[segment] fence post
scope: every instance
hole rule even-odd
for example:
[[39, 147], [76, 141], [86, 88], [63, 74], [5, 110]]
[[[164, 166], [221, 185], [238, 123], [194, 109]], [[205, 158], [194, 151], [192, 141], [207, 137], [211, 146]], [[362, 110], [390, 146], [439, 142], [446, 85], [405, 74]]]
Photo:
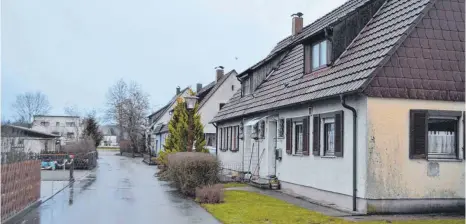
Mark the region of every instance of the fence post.
[[74, 158], [71, 158], [71, 159], [70, 163], [71, 161], [70, 168], [70, 181], [74, 181], [74, 174], [73, 176], [74, 168]]

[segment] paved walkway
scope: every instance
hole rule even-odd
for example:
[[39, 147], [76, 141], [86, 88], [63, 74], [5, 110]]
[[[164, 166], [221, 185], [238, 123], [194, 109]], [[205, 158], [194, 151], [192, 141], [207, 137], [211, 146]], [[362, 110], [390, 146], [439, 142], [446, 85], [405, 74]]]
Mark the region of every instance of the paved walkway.
[[28, 224], [60, 224], [65, 223], [69, 224], [92, 223], [106, 224], [141, 223], [174, 223], [178, 224], [189, 223], [220, 223], [191, 199], [186, 199], [165, 183], [157, 180], [154, 175], [157, 169], [153, 166], [148, 166], [142, 163], [140, 158], [131, 158], [116, 156], [114, 152], [100, 152], [99, 154], [98, 166], [88, 177], [71, 185], [29, 213], [21, 220], [15, 223]]

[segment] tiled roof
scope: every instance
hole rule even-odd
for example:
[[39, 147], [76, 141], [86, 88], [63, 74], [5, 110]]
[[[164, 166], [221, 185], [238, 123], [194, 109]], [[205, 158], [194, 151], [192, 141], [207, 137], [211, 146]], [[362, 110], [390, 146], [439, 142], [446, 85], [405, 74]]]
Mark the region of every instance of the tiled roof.
[[158, 121], [160, 118], [166, 111], [176, 100], [179, 96], [183, 94], [189, 87], [187, 87], [180, 91], [180, 94], [174, 96], [166, 105], [155, 112], [148, 116], [148, 118], [152, 120], [154, 123]]
[[418, 24], [408, 37], [392, 56], [382, 69], [378, 71], [364, 92], [366, 95], [378, 97], [403, 98], [433, 100], [465, 101], [465, 54], [464, 50], [465, 40], [465, 23], [464, 0], [437, 0], [434, 5]]
[[212, 82], [205, 86], [206, 87], [200, 88], [202, 89], [195, 94], [199, 97], [202, 96], [202, 97], [208, 94], [211, 89], [215, 86], [216, 82], [217, 81], [212, 81]]
[[[242, 97], [239, 89], [226, 105], [221, 109], [212, 122], [218, 121], [292, 105], [326, 98], [345, 93], [360, 91], [364, 88], [374, 71], [385, 63], [421, 17], [428, 7], [429, 0], [387, 0], [384, 4], [337, 60], [330, 67], [307, 75], [303, 75], [303, 47], [299, 41], [319, 31], [370, 0], [350, 0], [340, 7], [308, 26], [287, 45], [279, 48], [286, 50], [287, 54], [279, 65], [278, 69], [272, 71], [268, 78], [249, 96]], [[277, 52], [282, 50], [273, 49]]]
[[205, 104], [216, 91], [225, 81], [226, 80], [232, 75], [236, 75], [237, 74], [235, 70], [231, 70], [231, 71], [224, 75], [218, 82], [214, 82], [215, 85], [211, 86], [213, 87], [209, 92], [209, 93], [202, 98], [200, 102], [199, 109]]
[[[2, 128], [2, 136], [8, 136], [17, 137], [17, 136], [21, 137], [25, 135], [35, 136], [39, 137], [48, 138], [58, 138], [61, 136], [31, 129], [24, 127], [12, 125], [3, 125]], [[16, 131], [21, 131], [19, 135], [18, 132], [14, 133], [8, 132], [7, 131], [8, 128], [18, 130]]]

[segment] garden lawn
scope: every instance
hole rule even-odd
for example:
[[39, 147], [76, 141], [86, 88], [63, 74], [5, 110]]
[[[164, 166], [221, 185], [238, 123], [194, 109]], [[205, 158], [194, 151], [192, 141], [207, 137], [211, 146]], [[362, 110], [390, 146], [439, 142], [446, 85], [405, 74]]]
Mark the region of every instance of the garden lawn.
[[[376, 221], [354, 222], [348, 221], [338, 218], [327, 216], [320, 213], [307, 210], [307, 209], [296, 206], [275, 198], [257, 193], [244, 191], [225, 190], [225, 202], [221, 204], [203, 204], [202, 206], [209, 211], [212, 215], [225, 224], [267, 224], [271, 223], [278, 224], [351, 224], [359, 223], [364, 224], [377, 224], [388, 223], [385, 221]], [[417, 220], [395, 221], [391, 221], [391, 223], [398, 224], [464, 224], [464, 220]]]
[[229, 182], [231, 183], [227, 183], [223, 184], [223, 188], [227, 188], [240, 187], [244, 187], [248, 186], [247, 184], [234, 182]]

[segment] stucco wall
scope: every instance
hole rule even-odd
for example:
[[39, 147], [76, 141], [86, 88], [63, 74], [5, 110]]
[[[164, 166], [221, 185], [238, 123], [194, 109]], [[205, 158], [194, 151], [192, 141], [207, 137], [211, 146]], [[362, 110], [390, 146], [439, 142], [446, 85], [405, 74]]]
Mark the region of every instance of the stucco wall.
[[[34, 118], [31, 129], [47, 133], [58, 132], [66, 139], [68, 131], [74, 133], [75, 139], [76, 139], [82, 134], [84, 126], [82, 125], [82, 121], [79, 117], [59, 116], [40, 116]], [[66, 126], [66, 122], [74, 122], [76, 126], [74, 127], [70, 127]], [[40, 122], [49, 122], [49, 126], [42, 126]], [[59, 122], [58, 127], [57, 122]]]
[[[240, 84], [236, 77], [236, 73], [234, 73], [229, 76], [215, 92], [206, 102], [200, 110], [199, 112], [201, 116], [201, 122], [204, 126], [204, 133], [215, 133], [216, 129], [213, 125], [209, 123], [219, 111], [219, 104], [228, 102], [228, 101], [239, 88], [240, 90]], [[235, 88], [232, 90], [232, 86]]]
[[[368, 165], [366, 198], [370, 199], [415, 198], [464, 198], [465, 193], [464, 189], [465, 181], [464, 161], [453, 161], [449, 162], [433, 161], [428, 161], [424, 159], [409, 159], [409, 113], [410, 109], [422, 109], [463, 111], [466, 108], [464, 102], [454, 102], [398, 99], [368, 98], [367, 104], [368, 112], [367, 116], [368, 122]], [[428, 176], [428, 167], [430, 163], [438, 163], [439, 171], [439, 176]], [[460, 121], [460, 148], [461, 150], [464, 134], [462, 125]], [[462, 158], [462, 152], [459, 157]]]
[[[340, 100], [329, 100], [308, 105], [313, 107], [313, 114], [319, 114], [341, 110], [344, 110], [344, 134], [343, 138], [344, 156], [341, 158], [327, 158], [312, 155], [312, 131], [313, 133], [312, 121], [309, 127], [310, 139], [310, 156], [301, 156], [289, 155], [285, 153], [286, 143], [284, 138], [279, 140], [278, 145], [283, 151], [283, 160], [277, 163], [277, 176], [283, 181], [304, 186], [346, 195], [352, 195], [352, 189], [353, 139], [353, 117], [352, 112], [342, 107]], [[366, 167], [366, 128], [358, 128], [357, 140], [358, 142], [357, 161], [357, 179], [358, 197], [363, 197], [365, 193]], [[347, 99], [347, 104], [355, 108], [358, 114], [358, 127], [366, 127], [366, 121], [365, 117], [366, 111], [366, 97], [359, 97], [358, 100]], [[280, 118], [288, 118], [304, 116], [309, 114], [308, 106], [300, 108], [295, 108], [279, 112]]]
[[[345, 195], [352, 196], [352, 167], [353, 161], [352, 157], [353, 133], [353, 117], [352, 112], [342, 107], [339, 100], [335, 99], [302, 106], [284, 109], [262, 114], [259, 114], [253, 117], [262, 117], [268, 115], [266, 119], [266, 138], [259, 140], [259, 158], [264, 148], [265, 150], [260, 161], [260, 175], [264, 176], [273, 172], [273, 165], [268, 164], [274, 160], [269, 158], [274, 157], [274, 146], [270, 144], [268, 133], [269, 133], [269, 123], [277, 118], [295, 118], [309, 115], [309, 106], [313, 106], [313, 113], [318, 114], [343, 110], [344, 114], [344, 154], [343, 158], [326, 158], [312, 155], [312, 123], [309, 127], [310, 139], [309, 143], [311, 155], [307, 156], [286, 155], [285, 148], [286, 142], [284, 137], [277, 140], [277, 148], [282, 149], [282, 161], [277, 161], [276, 168], [276, 174], [280, 180], [290, 183]], [[366, 113], [366, 97], [360, 97], [356, 99], [348, 99], [347, 104], [356, 108], [358, 115], [358, 132], [357, 177], [358, 197], [364, 197], [365, 193], [366, 179], [366, 167], [367, 157], [366, 150], [367, 144]], [[243, 151], [243, 141], [240, 140], [240, 152], [218, 152], [218, 157], [221, 161], [226, 163], [241, 162], [243, 154], [246, 161], [250, 160], [251, 155], [249, 150]], [[233, 122], [219, 124], [219, 128], [226, 126], [239, 124], [240, 120]], [[254, 142], [257, 148], [257, 141], [250, 140]], [[247, 131], [244, 137], [247, 138]]]

